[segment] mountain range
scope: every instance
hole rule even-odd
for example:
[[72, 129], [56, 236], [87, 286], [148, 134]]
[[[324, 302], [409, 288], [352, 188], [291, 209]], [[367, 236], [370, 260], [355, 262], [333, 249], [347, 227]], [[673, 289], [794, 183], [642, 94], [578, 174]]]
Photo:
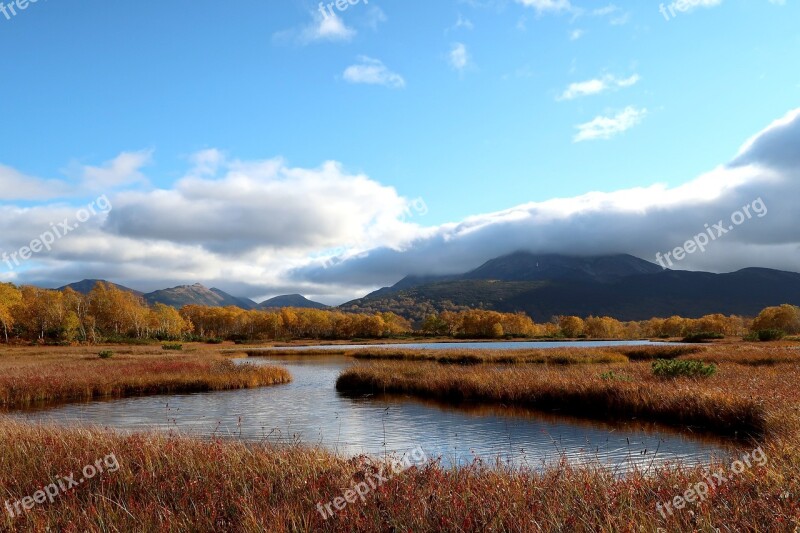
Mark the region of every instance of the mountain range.
[[[250, 299], [233, 296], [217, 288], [208, 288], [199, 283], [154, 291], [146, 294], [118, 284], [110, 283], [117, 288], [132, 293], [142, 298], [150, 305], [160, 303], [178, 308], [188, 305], [199, 305], [213, 307], [221, 307], [234, 306], [248, 310], [287, 307], [324, 309], [329, 307], [323, 304], [309, 300], [299, 294], [280, 296], [267, 300], [259, 304]], [[58, 288], [63, 290], [69, 287], [82, 294], [88, 294], [97, 283], [105, 280], [84, 280]]]
[[460, 275], [446, 276], [406, 277], [396, 284], [340, 306], [342, 310], [368, 312], [391, 310], [417, 322], [432, 312], [478, 308], [507, 312], [524, 312], [537, 321], [546, 321], [557, 315], [596, 316], [607, 315], [622, 320], [639, 320], [676, 315], [692, 318], [714, 313], [754, 316], [764, 307], [786, 303], [800, 304], [800, 274], [761, 268], [749, 268], [726, 274], [669, 270], [630, 255], [591, 257], [573, 257], [519, 252], [491, 260], [476, 269]]
[[[438, 276], [408, 276], [395, 284], [339, 306], [344, 311], [373, 313], [391, 311], [417, 322], [434, 312], [475, 308], [508, 312], [524, 312], [537, 321], [546, 321], [557, 315], [597, 316], [606, 315], [622, 320], [641, 320], [678, 315], [691, 318], [713, 313], [754, 316], [765, 307], [785, 303], [800, 304], [800, 274], [763, 268], [748, 268], [724, 274], [670, 270], [630, 255], [579, 257], [519, 252], [491, 260], [473, 270], [458, 275]], [[259, 304], [250, 299], [236, 297], [218, 289], [196, 284], [160, 290], [145, 294], [117, 285], [144, 298], [149, 304], [160, 303], [177, 307], [190, 304], [213, 306], [236, 306], [246, 309], [264, 309], [286, 307], [325, 309], [329, 307], [296, 294], [275, 297]], [[98, 280], [85, 280], [67, 286], [86, 294]]]

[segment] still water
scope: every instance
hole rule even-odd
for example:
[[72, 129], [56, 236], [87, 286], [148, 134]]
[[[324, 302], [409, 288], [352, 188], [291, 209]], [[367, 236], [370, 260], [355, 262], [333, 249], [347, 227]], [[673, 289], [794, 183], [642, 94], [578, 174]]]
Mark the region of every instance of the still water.
[[301, 443], [321, 446], [345, 455], [407, 453], [420, 445], [429, 458], [440, 458], [445, 465], [464, 464], [479, 458], [485, 462], [537, 468], [565, 458], [574, 463], [600, 463], [624, 472], [635, 466], [644, 468], [667, 461], [706, 462], [712, 455], [723, 456], [729, 448], [722, 441], [710, 440], [646, 424], [603, 424], [508, 407], [451, 406], [404, 397], [349, 397], [335, 391], [335, 381], [341, 371], [358, 362], [340, 355], [304, 356], [298, 355], [249, 358], [243, 362], [285, 366], [295, 378], [291, 384], [256, 389], [194, 394], [166, 395], [67, 405], [13, 415], [28, 420], [70, 425], [84, 424], [123, 430], [170, 430], [201, 437], [211, 436], [277, 443]]

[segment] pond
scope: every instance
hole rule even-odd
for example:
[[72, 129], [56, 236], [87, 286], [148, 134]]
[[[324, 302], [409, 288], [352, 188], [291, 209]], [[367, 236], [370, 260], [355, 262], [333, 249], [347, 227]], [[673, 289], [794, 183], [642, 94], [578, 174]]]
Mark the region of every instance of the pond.
[[239, 362], [285, 366], [295, 378], [291, 384], [263, 388], [209, 393], [164, 395], [66, 405], [14, 414], [18, 418], [69, 425], [84, 424], [124, 430], [175, 430], [185, 434], [203, 437], [213, 436], [263, 442], [319, 445], [344, 455], [406, 453], [420, 445], [429, 458], [440, 458], [445, 465], [465, 464], [479, 458], [486, 462], [537, 468], [565, 458], [574, 463], [599, 463], [623, 472], [635, 466], [644, 467], [680, 460], [688, 464], [707, 462], [712, 455], [723, 456], [730, 449], [726, 443], [643, 423], [605, 424], [503, 406], [451, 406], [406, 397], [386, 396], [349, 397], [335, 391], [335, 381], [341, 371], [358, 362], [342, 355], [250, 357]]

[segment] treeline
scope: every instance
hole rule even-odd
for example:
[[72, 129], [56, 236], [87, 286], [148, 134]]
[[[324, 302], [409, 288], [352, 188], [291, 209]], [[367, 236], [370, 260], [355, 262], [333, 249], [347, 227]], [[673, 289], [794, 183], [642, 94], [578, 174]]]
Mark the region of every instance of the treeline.
[[741, 336], [768, 332], [758, 337], [771, 338], [800, 333], [800, 308], [788, 304], [764, 309], [755, 319], [717, 314], [691, 319], [674, 316], [666, 319], [656, 318], [644, 321], [621, 322], [611, 317], [558, 316], [547, 323], [536, 323], [524, 313], [504, 313], [475, 309], [429, 314], [416, 331], [407, 320], [392, 312], [353, 313], [331, 310], [287, 308], [276, 310], [244, 310], [237, 307], [222, 308], [188, 305], [179, 310], [162, 304], [148, 306], [142, 298], [109, 284], [99, 282], [86, 296], [69, 288], [62, 291], [0, 283], [0, 324], [3, 341], [54, 342], [97, 342], [131, 339], [190, 340], [260, 340], [385, 338], [413, 334], [462, 338], [528, 338], [543, 337], [635, 339], [700, 335]]
[[785, 304], [780, 306], [765, 308], [755, 319], [732, 315], [712, 314], [696, 319], [675, 316], [668, 318], [653, 318], [649, 320], [621, 322], [611, 317], [587, 317], [567, 316], [555, 317], [551, 322], [536, 324], [525, 314], [512, 314], [481, 310], [451, 312], [447, 311], [429, 315], [422, 324], [422, 334], [471, 338], [532, 337], [550, 337], [608, 339], [672, 338], [708, 335], [731, 336], [746, 336], [761, 332], [775, 332], [774, 336], [800, 334], [800, 307]]
[[28, 286], [18, 288], [11, 284], [0, 284], [0, 324], [5, 342], [15, 339], [44, 342], [97, 342], [128, 339], [193, 340], [262, 340], [378, 338], [410, 333], [413, 329], [406, 320], [392, 313], [379, 313], [370, 315], [308, 309], [252, 310], [248, 311], [235, 307], [219, 308], [189, 305], [179, 310], [159, 303], [149, 307], [143, 299], [132, 293], [101, 282], [85, 295], [68, 288], [62, 291], [51, 290]]

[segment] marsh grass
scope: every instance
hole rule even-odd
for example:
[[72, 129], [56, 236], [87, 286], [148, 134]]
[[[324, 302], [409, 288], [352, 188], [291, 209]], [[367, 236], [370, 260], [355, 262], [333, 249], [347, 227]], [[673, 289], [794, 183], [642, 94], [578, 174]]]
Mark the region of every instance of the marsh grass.
[[[117, 472], [101, 474], [50, 503], [39, 505], [19, 519], [0, 512], [0, 529], [11, 531], [151, 531], [270, 532], [485, 531], [512, 532], [569, 531], [579, 533], [605, 531], [715, 531], [794, 531], [800, 516], [796, 495], [800, 492], [800, 453], [796, 439], [785, 437], [762, 446], [769, 463], [749, 469], [712, 492], [707, 500], [662, 519], [655, 504], [669, 500], [705, 477], [703, 467], [664, 465], [619, 476], [607, 469], [595, 466], [572, 467], [565, 461], [544, 470], [513, 470], [477, 462], [459, 469], [443, 468], [436, 463], [412, 468], [396, 476], [325, 522], [316, 508], [382, 468], [382, 461], [365, 457], [341, 458], [315, 448], [298, 446], [280, 447], [221, 440], [201, 440], [154, 434], [119, 435], [109, 431], [50, 428], [0, 420], [0, 481], [4, 499], [16, 500], [33, 493], [59, 475], [77, 471], [112, 452], [121, 466]], [[721, 458], [712, 468], [726, 468], [730, 461]]]
[[[745, 392], [753, 387], [739, 388], [734, 385], [750, 377], [731, 368], [703, 380], [681, 377], [666, 381], [653, 376], [647, 363], [629, 363], [625, 365], [558, 366], [525, 366], [493, 367], [487, 366], [453, 367], [434, 363], [388, 362], [373, 362], [344, 370], [337, 382], [337, 390], [349, 393], [397, 393], [452, 402], [498, 403], [575, 415], [588, 418], [626, 420], [636, 418], [681, 427], [693, 426], [696, 430], [724, 435], [761, 436], [769, 430], [770, 424], [762, 401]], [[623, 371], [628, 380], [605, 379], [600, 376]], [[792, 369], [791, 376], [800, 378], [797, 371]]]
[[208, 353], [166, 355], [157, 350], [153, 355], [142, 349], [121, 350], [112, 358], [100, 359], [88, 350], [73, 350], [60, 353], [58, 349], [44, 349], [27, 352], [16, 351], [0, 357], [0, 409], [20, 409], [39, 405], [153, 394], [200, 392], [257, 387], [290, 382], [291, 377], [285, 369], [266, 366], [238, 365], [216, 354]]

